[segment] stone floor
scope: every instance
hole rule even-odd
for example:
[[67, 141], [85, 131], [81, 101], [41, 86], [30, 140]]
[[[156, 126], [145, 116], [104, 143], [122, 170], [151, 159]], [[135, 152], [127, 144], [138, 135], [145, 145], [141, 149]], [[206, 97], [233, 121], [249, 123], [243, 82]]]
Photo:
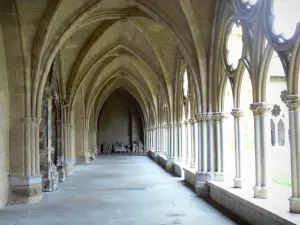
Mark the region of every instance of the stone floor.
[[196, 197], [195, 193], [186, 186], [181, 179], [174, 177], [166, 172], [145, 156], [102, 156], [88, 165], [76, 165], [74, 169], [74, 176], [68, 178], [67, 182], [60, 185], [60, 190], [52, 193], [44, 193], [42, 202], [31, 205], [21, 205], [9, 206], [0, 212], [0, 225], [70, 225], [164, 225], [175, 224], [198, 225], [206, 225], [246, 224], [208, 200], [204, 200]]

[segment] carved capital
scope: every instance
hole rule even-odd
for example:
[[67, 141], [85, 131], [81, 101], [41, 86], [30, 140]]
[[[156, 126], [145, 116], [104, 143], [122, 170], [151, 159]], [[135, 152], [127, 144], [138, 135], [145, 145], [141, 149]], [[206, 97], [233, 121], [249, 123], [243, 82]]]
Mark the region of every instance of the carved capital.
[[272, 108], [272, 106], [271, 105], [264, 102], [260, 102], [258, 103], [254, 103], [250, 105], [250, 109], [253, 113], [254, 116], [261, 115], [265, 115], [269, 113], [270, 113], [270, 112]]
[[228, 114], [220, 112], [216, 112], [218, 113], [214, 113], [212, 117], [213, 121], [218, 122], [222, 121], [227, 118], [228, 118]]
[[189, 121], [190, 125], [194, 125], [196, 123], [196, 119], [195, 118], [191, 118]]
[[195, 116], [196, 121], [198, 122], [202, 122], [202, 114], [201, 113], [197, 113]]
[[24, 117], [22, 120], [23, 123], [26, 124], [31, 124], [32, 122], [32, 118], [30, 117]]
[[240, 109], [239, 108], [235, 108], [233, 109], [232, 110], [231, 115], [235, 118], [240, 118], [244, 116], [244, 112]]
[[188, 122], [190, 121], [186, 120], [182, 122], [184, 123], [183, 124], [186, 126], [190, 123]]
[[177, 126], [180, 127], [184, 124], [183, 123], [182, 121], [177, 121]]
[[298, 95], [287, 95], [285, 98], [285, 103], [289, 109], [289, 111], [294, 111], [300, 109], [300, 96]]

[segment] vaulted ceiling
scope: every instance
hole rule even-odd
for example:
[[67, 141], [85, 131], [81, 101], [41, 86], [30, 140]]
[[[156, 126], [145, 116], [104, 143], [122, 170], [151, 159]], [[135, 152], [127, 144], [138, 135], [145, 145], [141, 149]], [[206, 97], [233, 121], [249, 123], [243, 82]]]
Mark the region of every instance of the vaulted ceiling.
[[[158, 95], [161, 94], [170, 108], [172, 108], [175, 78], [178, 71], [178, 63], [185, 60], [190, 70], [195, 82], [199, 87], [206, 82], [206, 70], [207, 64], [206, 60], [210, 47], [211, 29], [214, 7], [214, 1], [208, 0], [82, 0], [50, 0], [45, 7], [42, 3], [26, 4], [34, 19], [40, 18], [42, 22], [34, 43], [37, 47], [35, 53], [36, 77], [41, 76], [42, 78], [47, 75], [47, 69], [58, 52], [61, 60], [61, 71], [66, 89], [66, 95], [72, 104], [79, 90], [84, 90], [84, 103], [87, 110], [105, 100], [103, 96], [108, 95], [121, 86], [130, 92], [140, 102], [144, 113], [155, 112], [158, 102]], [[38, 15], [33, 9], [39, 6], [44, 8], [44, 15]]]

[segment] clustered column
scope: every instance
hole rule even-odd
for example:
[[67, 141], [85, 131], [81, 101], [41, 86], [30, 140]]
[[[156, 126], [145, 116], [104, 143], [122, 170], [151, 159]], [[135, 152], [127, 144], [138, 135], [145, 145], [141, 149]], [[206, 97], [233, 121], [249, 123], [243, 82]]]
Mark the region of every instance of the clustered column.
[[271, 109], [270, 105], [263, 102], [258, 103], [253, 103], [250, 108], [254, 115], [255, 140], [255, 156], [256, 178], [256, 184], [254, 188], [254, 197], [263, 199], [267, 198], [267, 154], [268, 148], [270, 144], [269, 137], [270, 139], [269, 130], [270, 122], [269, 113]]
[[234, 187], [237, 188], [242, 188], [242, 167], [241, 169], [242, 161], [242, 153], [243, 145], [242, 138], [241, 119], [243, 116], [243, 112], [240, 110], [242, 109], [235, 108], [234, 110], [233, 108], [231, 113], [234, 118], [234, 122], [235, 142], [235, 162], [236, 168], [235, 172]]
[[183, 127], [183, 123], [180, 121], [177, 122], [178, 130], [178, 156], [177, 160], [178, 162], [182, 162], [183, 156], [182, 140]]
[[291, 158], [291, 171], [292, 191], [292, 195], [289, 199], [290, 203], [290, 212], [295, 213], [300, 213], [300, 95], [288, 95], [285, 100], [289, 110], [290, 135]]
[[216, 163], [217, 161], [216, 167], [216, 171], [215, 175], [214, 180], [219, 181], [224, 181], [224, 129], [223, 131], [224, 125], [224, 119], [228, 117], [227, 116], [225, 113], [220, 113], [214, 113], [213, 116], [213, 121], [215, 122], [216, 134]]

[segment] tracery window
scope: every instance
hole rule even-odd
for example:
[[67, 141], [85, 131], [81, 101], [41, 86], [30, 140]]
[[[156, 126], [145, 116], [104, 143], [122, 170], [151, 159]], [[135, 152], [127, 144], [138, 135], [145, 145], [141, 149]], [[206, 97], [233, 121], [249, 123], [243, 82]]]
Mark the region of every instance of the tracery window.
[[298, 0], [275, 0], [277, 1], [273, 1], [273, 12], [275, 17], [274, 20], [273, 26], [275, 34], [281, 34], [287, 39], [291, 38], [294, 35], [297, 23], [300, 22], [300, 13], [299, 15], [300, 7], [300, 1]]
[[242, 27], [236, 23], [233, 23], [229, 32], [229, 34], [227, 38], [226, 46], [227, 54], [227, 64], [231, 66], [233, 68], [231, 69], [236, 69], [238, 65], [239, 61], [240, 57], [241, 59], [243, 48], [243, 43], [242, 38], [243, 34], [242, 31]]

